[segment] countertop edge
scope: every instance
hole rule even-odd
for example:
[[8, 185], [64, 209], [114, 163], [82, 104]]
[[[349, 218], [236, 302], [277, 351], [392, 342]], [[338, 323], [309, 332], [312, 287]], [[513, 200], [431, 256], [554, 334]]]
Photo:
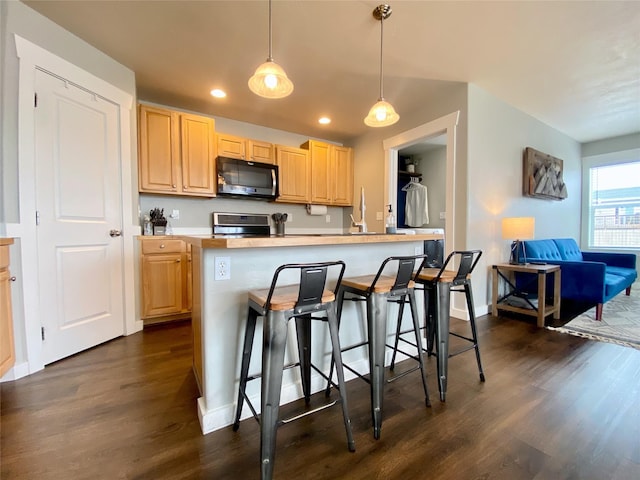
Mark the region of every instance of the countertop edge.
[[209, 236], [178, 235], [174, 236], [196, 247], [205, 248], [234, 249], [310, 246], [347, 245], [404, 242], [411, 242], [444, 239], [444, 234], [416, 234], [412, 235], [392, 234], [341, 235], [324, 234], [322, 235], [296, 235], [280, 237], [275, 236], [269, 237], [245, 237], [213, 238]]

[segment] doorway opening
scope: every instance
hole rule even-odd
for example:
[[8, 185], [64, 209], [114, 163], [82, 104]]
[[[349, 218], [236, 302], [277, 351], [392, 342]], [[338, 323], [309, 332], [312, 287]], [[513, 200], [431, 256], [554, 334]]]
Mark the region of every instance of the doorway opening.
[[[443, 196], [444, 202], [439, 197], [437, 205], [444, 205], [444, 211], [438, 206], [434, 214], [437, 218], [437, 225], [444, 229], [446, 252], [453, 251], [454, 247], [455, 223], [455, 169], [456, 151], [455, 146], [457, 126], [460, 112], [457, 111], [385, 140], [383, 143], [385, 151], [385, 169], [387, 180], [385, 187], [385, 193], [386, 203], [396, 206], [396, 212], [398, 208], [399, 158], [400, 153], [425, 151], [437, 144], [445, 147], [444, 189], [436, 187], [432, 190], [441, 192], [437, 197]], [[431, 220], [425, 228], [430, 228]]]

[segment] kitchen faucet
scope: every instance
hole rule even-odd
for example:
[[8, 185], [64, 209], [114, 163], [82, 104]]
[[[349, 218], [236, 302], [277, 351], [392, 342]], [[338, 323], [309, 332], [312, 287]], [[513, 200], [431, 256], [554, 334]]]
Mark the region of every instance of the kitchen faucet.
[[367, 226], [365, 218], [365, 212], [366, 210], [364, 192], [364, 187], [361, 187], [361, 196], [360, 203], [361, 221], [357, 223], [351, 213], [352, 226], [358, 227], [358, 233], [367, 233]]

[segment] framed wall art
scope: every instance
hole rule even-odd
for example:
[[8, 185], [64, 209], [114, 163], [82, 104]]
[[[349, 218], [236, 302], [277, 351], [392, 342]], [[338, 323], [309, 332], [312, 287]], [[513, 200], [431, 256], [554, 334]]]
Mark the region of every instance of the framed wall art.
[[530, 147], [526, 147], [523, 154], [523, 193], [525, 196], [548, 199], [559, 200], [566, 198], [568, 194], [566, 185], [563, 180], [563, 160], [557, 158], [534, 149]]

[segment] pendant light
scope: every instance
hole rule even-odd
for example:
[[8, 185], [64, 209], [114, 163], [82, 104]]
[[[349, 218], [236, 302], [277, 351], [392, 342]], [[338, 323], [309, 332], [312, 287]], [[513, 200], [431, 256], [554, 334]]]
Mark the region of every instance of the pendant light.
[[382, 127], [391, 125], [397, 122], [400, 118], [391, 104], [385, 101], [383, 94], [383, 56], [382, 52], [383, 48], [383, 21], [391, 15], [392, 11], [390, 6], [385, 4], [381, 4], [373, 10], [373, 15], [375, 19], [380, 21], [381, 31], [380, 54], [380, 78], [379, 82], [380, 88], [380, 94], [378, 102], [373, 105], [364, 121], [367, 126], [374, 127]]
[[271, 0], [269, 0], [269, 50], [267, 60], [258, 67], [253, 76], [249, 79], [248, 84], [252, 92], [262, 97], [274, 99], [285, 97], [292, 93], [294, 88], [293, 84], [286, 74], [283, 68], [275, 62], [272, 57], [272, 29]]

